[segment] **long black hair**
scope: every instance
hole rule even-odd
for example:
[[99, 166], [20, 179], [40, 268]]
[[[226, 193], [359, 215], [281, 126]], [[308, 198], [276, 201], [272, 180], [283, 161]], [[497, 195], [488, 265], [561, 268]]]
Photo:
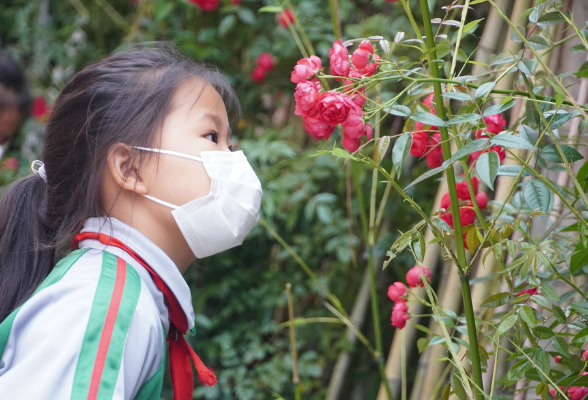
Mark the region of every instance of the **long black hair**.
[[215, 66], [185, 58], [169, 43], [150, 44], [137, 46], [91, 64], [72, 78], [65, 86], [56, 100], [47, 125], [42, 158], [46, 170], [47, 184], [40, 176], [30, 175], [12, 184], [0, 200], [0, 321], [4, 320], [10, 313], [26, 300], [54, 267], [57, 250], [65, 246], [73, 235], [79, 232], [86, 218], [109, 214], [101, 202], [100, 179], [105, 166], [109, 150], [118, 143], [148, 147], [154, 144], [155, 138], [172, 106], [172, 97], [181, 84], [195, 78], [203, 83], [201, 90], [208, 84], [215, 88], [223, 100], [231, 124], [240, 118], [241, 110], [238, 97], [228, 81]]

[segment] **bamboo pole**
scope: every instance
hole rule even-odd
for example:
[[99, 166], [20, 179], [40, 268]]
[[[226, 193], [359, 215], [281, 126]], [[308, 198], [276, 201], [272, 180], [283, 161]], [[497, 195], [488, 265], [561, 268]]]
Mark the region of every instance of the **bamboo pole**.
[[[489, 13], [485, 25], [483, 33], [480, 40], [478, 48], [476, 52], [475, 61], [478, 63], [487, 63], [491, 55], [495, 54], [498, 48], [501, 37], [500, 32], [503, 32], [505, 25], [504, 20], [498, 15], [493, 7], [490, 7]], [[506, 13], [511, 5], [510, 0], [498, 0], [497, 5]], [[472, 75], [478, 75], [484, 67], [480, 64], [474, 64], [472, 68]]]

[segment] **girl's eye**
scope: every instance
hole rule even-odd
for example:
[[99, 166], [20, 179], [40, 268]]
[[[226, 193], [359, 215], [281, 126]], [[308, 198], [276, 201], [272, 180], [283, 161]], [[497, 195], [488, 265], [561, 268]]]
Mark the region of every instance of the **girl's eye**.
[[218, 133], [214, 132], [215, 133], [210, 133], [205, 136], [205, 137], [213, 142], [218, 144]]

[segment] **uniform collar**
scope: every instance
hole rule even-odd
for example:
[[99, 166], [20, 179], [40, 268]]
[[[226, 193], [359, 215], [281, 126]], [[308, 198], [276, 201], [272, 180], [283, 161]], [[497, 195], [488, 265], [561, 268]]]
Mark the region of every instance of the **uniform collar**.
[[[194, 327], [194, 313], [190, 289], [176, 265], [164, 252], [141, 232], [113, 217], [91, 217], [84, 222], [82, 232], [91, 232], [102, 233], [113, 237], [121, 241], [140, 256], [157, 274], [167, 285], [177, 299], [186, 316], [189, 330]], [[79, 248], [89, 247], [108, 251], [118, 249], [113, 246], [101, 244], [98, 240], [89, 239], [79, 242]], [[126, 260], [132, 264], [135, 269], [140, 270], [146, 269], [130, 257]], [[159, 290], [153, 285], [147, 285], [150, 290]], [[157, 297], [162, 297], [159, 292]]]

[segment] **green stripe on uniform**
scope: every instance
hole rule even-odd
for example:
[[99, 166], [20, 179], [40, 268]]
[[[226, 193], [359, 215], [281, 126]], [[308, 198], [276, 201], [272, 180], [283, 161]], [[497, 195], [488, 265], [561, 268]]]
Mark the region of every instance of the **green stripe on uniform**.
[[157, 370], [152, 377], [147, 380], [140, 388], [134, 399], [135, 400], [158, 400], [161, 398], [161, 394], [163, 383], [166, 359], [166, 352], [165, 329], [162, 325], [163, 337], [163, 347], [162, 352], [163, 356], [159, 366]]
[[[110, 342], [98, 393], [97, 399], [111, 399], [113, 395], [118, 377], [128, 330], [139, 298], [141, 287], [141, 280], [139, 275], [134, 268], [126, 264], [126, 278], [121, 300]], [[137, 366], [127, 365], [127, 368], [134, 368]]]
[[[87, 398], [100, 340], [108, 310], [111, 303], [117, 272], [117, 257], [109, 252], [104, 251], [100, 277], [92, 305], [91, 311], [79, 356], [73, 383], [71, 400], [83, 400]], [[107, 353], [98, 391], [98, 399], [112, 399], [118, 376], [127, 334], [139, 298], [141, 287], [141, 280], [134, 268], [126, 263], [126, 277], [122, 295]]]
[[[27, 301], [31, 299], [33, 296], [49, 286], [59, 281], [76, 261], [90, 249], [88, 247], [83, 249], [79, 249], [72, 252], [57, 263], [53, 269], [32, 294]], [[2, 355], [7, 344], [13, 323], [19, 310], [25, 303], [13, 311], [0, 325], [0, 356]]]

